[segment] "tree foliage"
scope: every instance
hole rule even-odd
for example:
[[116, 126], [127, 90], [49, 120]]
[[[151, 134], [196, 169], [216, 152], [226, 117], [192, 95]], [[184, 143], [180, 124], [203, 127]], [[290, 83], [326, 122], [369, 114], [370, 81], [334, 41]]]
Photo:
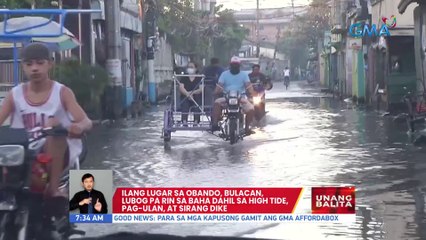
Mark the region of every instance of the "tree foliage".
[[158, 24], [160, 31], [166, 33], [169, 41], [172, 45], [174, 51], [177, 53], [194, 54], [199, 49], [194, 49], [194, 46], [197, 46], [197, 42], [199, 39], [197, 32], [201, 26], [199, 26], [199, 21], [197, 15], [193, 9], [191, 1], [187, 0], [160, 0], [156, 2], [159, 11]]
[[230, 53], [237, 51], [240, 47], [242, 42], [246, 35], [246, 31], [236, 23], [232, 13], [228, 10], [221, 10], [221, 6], [216, 7], [215, 12], [218, 16], [213, 22], [209, 17], [209, 12], [195, 11], [191, 0], [157, 0], [157, 6], [159, 13], [158, 26], [161, 31], [167, 34], [168, 40], [172, 47], [174, 53], [189, 55], [193, 57], [193, 59], [198, 60], [209, 56], [210, 43], [215, 50], [214, 54], [222, 56], [227, 58]]
[[241, 46], [243, 41], [249, 33], [249, 30], [239, 25], [234, 18], [232, 11], [228, 10], [224, 10], [217, 13], [219, 16], [217, 20], [217, 34], [214, 38], [213, 44], [215, 51], [215, 55], [220, 59], [222, 63], [228, 62], [231, 56], [236, 55]]
[[330, 8], [325, 0], [314, 0], [309, 6], [305, 15], [295, 17], [289, 25], [290, 26], [285, 33], [284, 37], [279, 46], [279, 50], [288, 55], [294, 65], [304, 65], [308, 56], [308, 52], [310, 48], [316, 49], [318, 41], [323, 38], [324, 32], [330, 28], [329, 22], [330, 16]]
[[103, 95], [104, 90], [108, 83], [108, 75], [105, 69], [99, 66], [93, 66], [85, 64], [80, 64], [79, 60], [68, 60], [60, 63], [56, 68], [54, 72], [55, 79], [72, 89], [75, 94], [78, 101], [85, 110], [90, 113], [99, 114], [100, 109], [99, 109], [102, 93]]
[[[0, 0], [0, 9], [4, 8], [9, 9], [31, 9], [32, 1], [33, 0]], [[45, 9], [52, 8], [58, 8], [52, 5], [52, 1], [48, 0], [36, 0], [35, 2], [36, 8], [41, 8]], [[18, 17], [22, 17], [25, 15], [12, 15], [11, 18]], [[4, 21], [4, 16], [0, 14], [0, 21]], [[46, 17], [46, 15], [43, 16]]]
[[[0, 8], [17, 9], [23, 9], [27, 8], [27, 9], [31, 8], [32, 0], [0, 0]], [[35, 3], [38, 9], [39, 8], [48, 8], [52, 7], [51, 1], [49, 0], [36, 0]]]

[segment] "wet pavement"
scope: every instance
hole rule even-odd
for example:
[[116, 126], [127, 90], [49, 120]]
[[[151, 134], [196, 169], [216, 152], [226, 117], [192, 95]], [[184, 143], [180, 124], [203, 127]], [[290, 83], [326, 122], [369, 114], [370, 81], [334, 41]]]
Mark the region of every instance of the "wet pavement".
[[353, 224], [334, 223], [325, 225], [300, 223], [270, 224], [265, 223], [211, 224], [125, 224], [78, 225], [80, 229], [87, 230], [87, 236], [99, 236], [101, 232], [110, 233], [122, 231], [173, 234], [181, 236], [192, 235], [234, 236], [293, 240], [300, 239], [426, 239], [425, 205], [426, 185], [426, 148], [416, 147], [410, 143], [405, 124], [395, 121], [390, 117], [383, 117], [380, 113], [355, 108], [326, 96], [302, 82], [292, 82], [287, 91], [280, 83], [275, 83], [274, 89], [268, 93], [267, 116], [261, 127], [255, 129], [256, 134], [233, 146], [207, 133], [182, 132], [174, 133], [169, 148], [165, 148], [160, 137], [163, 111], [161, 106], [146, 113], [143, 118], [128, 121], [118, 126], [100, 126], [90, 137], [89, 156], [83, 167], [87, 169], [113, 169], [116, 186], [146, 187], [231, 187], [248, 186], [273, 187], [354, 184], [357, 188], [357, 221]]

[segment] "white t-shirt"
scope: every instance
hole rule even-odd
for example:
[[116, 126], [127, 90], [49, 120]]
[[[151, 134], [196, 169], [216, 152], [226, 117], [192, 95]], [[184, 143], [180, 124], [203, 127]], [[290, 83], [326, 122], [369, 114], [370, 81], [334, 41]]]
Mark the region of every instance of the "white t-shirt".
[[[71, 125], [73, 120], [71, 115], [67, 112], [62, 103], [61, 93], [64, 86], [58, 82], [54, 82], [50, 95], [46, 102], [39, 104], [35, 104], [29, 101], [24, 90], [28, 85], [23, 83], [13, 88], [12, 92], [14, 103], [14, 111], [12, 115], [10, 128], [24, 128], [30, 131], [37, 127], [44, 127], [45, 124], [49, 116], [55, 116], [63, 127], [67, 128]], [[69, 160], [70, 167], [78, 163], [78, 158], [82, 151], [82, 143], [81, 139], [73, 138], [67, 138], [70, 156]]]
[[285, 69], [287, 70], [284, 70], [284, 76], [288, 76], [289, 78], [290, 74], [290, 70], [289, 69]]

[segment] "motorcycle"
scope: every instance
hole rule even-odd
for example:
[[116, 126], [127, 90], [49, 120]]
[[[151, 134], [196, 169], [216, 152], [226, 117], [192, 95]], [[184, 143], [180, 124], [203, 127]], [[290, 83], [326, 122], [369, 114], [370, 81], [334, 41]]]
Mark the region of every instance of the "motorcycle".
[[[68, 131], [64, 128], [60, 127], [48, 128], [41, 128], [28, 132], [24, 129], [14, 129], [7, 127], [0, 127], [0, 174], [1, 178], [0, 187], [0, 240], [25, 240], [52, 239], [56, 240], [69, 239], [69, 237], [76, 234], [81, 235], [85, 235], [84, 231], [77, 230], [69, 223], [68, 210], [69, 205], [67, 197], [57, 197], [53, 198], [48, 201], [43, 199], [43, 191], [35, 190], [39, 186], [35, 186], [31, 181], [34, 171], [43, 170], [42, 165], [36, 165], [43, 162], [43, 154], [40, 154], [47, 136], [64, 136], [68, 135]], [[68, 170], [61, 176], [60, 188], [65, 188], [68, 184]], [[84, 160], [87, 152], [85, 142], [87, 138], [83, 137], [83, 150], [79, 160], [80, 165]], [[43, 179], [47, 181], [43, 173]]]
[[255, 111], [255, 118], [258, 122], [259, 121], [266, 115], [266, 101], [265, 94], [266, 90], [268, 90], [272, 89], [272, 82], [267, 79], [268, 84], [264, 84], [258, 77], [256, 80], [252, 81], [252, 85], [255, 92], [257, 92], [257, 96], [253, 97], [254, 96], [250, 96], [250, 102], [254, 105]]
[[245, 118], [245, 114], [244, 114], [240, 104], [241, 97], [242, 97], [240, 93], [236, 91], [232, 91], [224, 95], [227, 103], [227, 107], [223, 109], [223, 119], [220, 124], [222, 133], [220, 137], [227, 141], [229, 140], [231, 145], [236, 143], [240, 140], [243, 140], [244, 134]]

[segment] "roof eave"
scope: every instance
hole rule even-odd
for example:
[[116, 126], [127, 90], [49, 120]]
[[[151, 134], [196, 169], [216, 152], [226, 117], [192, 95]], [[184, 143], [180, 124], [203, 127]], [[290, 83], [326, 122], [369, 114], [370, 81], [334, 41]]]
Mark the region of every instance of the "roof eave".
[[409, 5], [415, 2], [416, 2], [417, 4], [418, 0], [401, 0], [398, 5], [398, 10], [400, 14], [404, 14], [404, 12], [405, 12]]

